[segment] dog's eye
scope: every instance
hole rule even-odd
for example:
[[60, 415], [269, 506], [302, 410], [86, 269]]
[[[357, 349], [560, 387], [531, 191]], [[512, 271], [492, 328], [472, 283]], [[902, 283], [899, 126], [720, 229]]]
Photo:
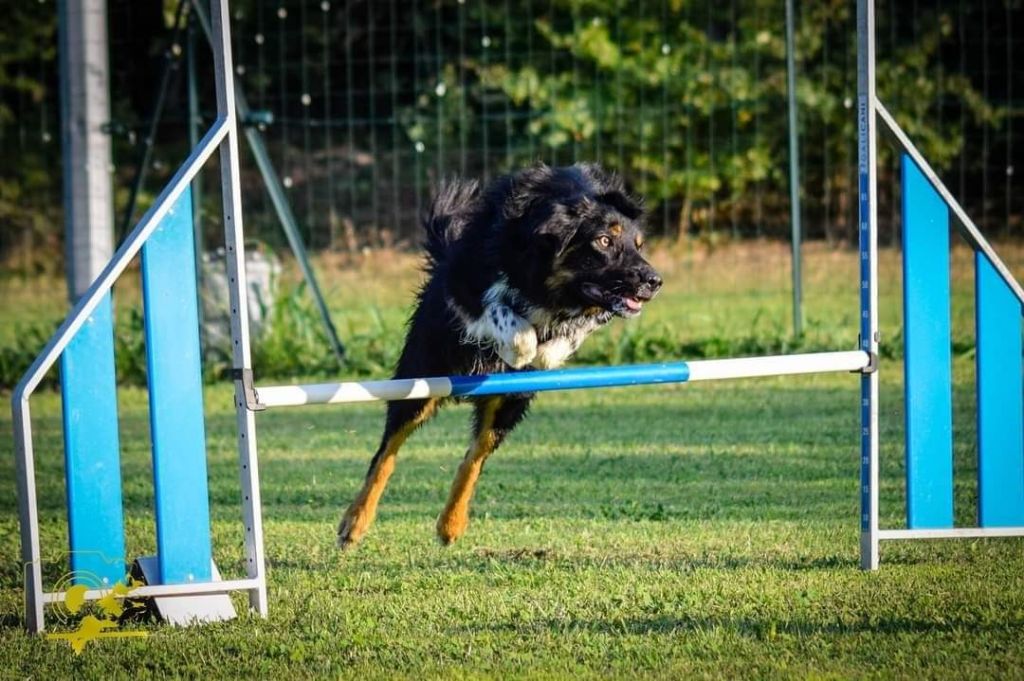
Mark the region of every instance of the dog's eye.
[[611, 238], [606, 235], [602, 235], [595, 240], [595, 243], [600, 247], [605, 249], [611, 247]]

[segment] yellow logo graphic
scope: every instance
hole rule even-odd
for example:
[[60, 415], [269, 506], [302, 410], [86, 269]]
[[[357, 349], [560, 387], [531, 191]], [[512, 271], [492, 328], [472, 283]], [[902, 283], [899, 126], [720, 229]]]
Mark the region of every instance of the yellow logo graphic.
[[[103, 638], [148, 637], [147, 631], [115, 631], [119, 625], [118, 620], [125, 610], [124, 601], [138, 587], [143, 585], [127, 574], [123, 582], [118, 582], [99, 598], [94, 600], [94, 611], [83, 615], [76, 630], [65, 632], [55, 632], [46, 634], [46, 638], [53, 640], [67, 640], [76, 654], [80, 654], [89, 642]], [[86, 607], [89, 588], [86, 584], [79, 583], [66, 588], [63, 604], [65, 613], [62, 619], [65, 623], [68, 619], [67, 615], [81, 615]], [[72, 579], [73, 575], [68, 575], [60, 581], [66, 583]]]

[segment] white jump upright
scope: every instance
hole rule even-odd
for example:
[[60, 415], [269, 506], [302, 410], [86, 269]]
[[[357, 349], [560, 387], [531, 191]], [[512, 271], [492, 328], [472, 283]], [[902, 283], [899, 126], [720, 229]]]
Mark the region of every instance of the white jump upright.
[[[857, 101], [858, 131], [858, 195], [859, 217], [858, 227], [860, 264], [859, 270], [860, 312], [859, 348], [878, 358], [880, 338], [878, 308], [877, 156], [875, 102], [875, 25], [874, 0], [857, 0], [858, 94]], [[878, 486], [879, 482], [879, 376], [877, 370], [864, 373], [861, 378], [861, 460], [861, 569], [876, 570], [880, 561], [877, 533], [879, 510]]]
[[[502, 374], [260, 387], [254, 386], [249, 343], [238, 152], [238, 123], [234, 97], [227, 0], [213, 0], [211, 25], [218, 115], [216, 121], [39, 355], [14, 391], [13, 406], [27, 628], [35, 633], [44, 630], [44, 605], [64, 601], [66, 593], [44, 589], [29, 397], [59, 359], [65, 410], [65, 453], [72, 566], [97, 576], [85, 597], [102, 599], [126, 571], [112, 352], [111, 286], [142, 250], [155, 484], [158, 556], [141, 561], [148, 581], [132, 595], [163, 600], [179, 623], [220, 617], [225, 613], [201, 597], [244, 589], [254, 612], [267, 615], [267, 597], [254, 413], [267, 409], [314, 404], [454, 397], [849, 371], [860, 375], [861, 568], [878, 568], [880, 540], [1024, 535], [1024, 388], [1022, 376], [1021, 317], [1024, 291], [875, 95], [873, 0], [858, 0], [858, 101], [860, 244], [860, 338], [857, 349], [835, 352]], [[198, 333], [194, 294], [167, 287], [192, 259], [189, 184], [214, 151], [219, 149], [231, 317], [234, 390], [245, 546], [246, 577], [221, 580], [211, 558], [201, 391], [195, 346], [171, 340], [173, 334]], [[880, 120], [903, 153], [906, 441], [908, 503], [907, 528], [879, 528], [879, 343], [876, 184], [876, 125]], [[976, 252], [978, 356], [979, 508], [977, 527], [953, 527], [948, 221], [950, 214]], [[102, 554], [109, 561], [76, 563], [77, 556]]]
[[[44, 605], [63, 602], [66, 593], [44, 589], [30, 400], [45, 375], [60, 360], [64, 411], [70, 559], [74, 583], [87, 586], [86, 600], [104, 598], [129, 569], [124, 545], [112, 336], [111, 287], [134, 258], [142, 254], [158, 553], [151, 559], [139, 559], [148, 584], [132, 591], [133, 597], [152, 597], [168, 619], [179, 622], [224, 618], [234, 613], [224, 593], [247, 590], [251, 607], [261, 614], [267, 613], [266, 589], [254, 421], [245, 403], [242, 377], [251, 371], [249, 348], [238, 158], [238, 124], [231, 81], [233, 71], [227, 0], [211, 1], [217, 113], [216, 120], [43, 349], [14, 390], [12, 398], [27, 629], [35, 633], [44, 630]], [[237, 411], [247, 577], [221, 581], [211, 558], [210, 537], [195, 290], [191, 274], [194, 261], [190, 184], [206, 161], [219, 149], [237, 391]]]
[[[906, 491], [906, 528], [881, 528], [879, 520], [879, 462], [878, 372], [865, 372], [861, 383], [861, 568], [872, 570], [879, 566], [879, 544], [881, 540], [1024, 536], [1024, 384], [1022, 358], [1021, 322], [1024, 290], [941, 180], [877, 96], [875, 82], [875, 0], [857, 0], [858, 63], [858, 140], [861, 321], [860, 348], [876, 357], [879, 343], [877, 254], [877, 131], [879, 121], [895, 144], [901, 157]], [[974, 526], [954, 527], [954, 492], [950, 297], [949, 218], [975, 253], [978, 474], [979, 503]]]

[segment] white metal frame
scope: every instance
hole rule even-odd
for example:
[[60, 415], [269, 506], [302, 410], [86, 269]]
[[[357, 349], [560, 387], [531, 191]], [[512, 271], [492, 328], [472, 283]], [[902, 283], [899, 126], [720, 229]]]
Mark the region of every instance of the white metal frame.
[[242, 210], [240, 188], [238, 121], [236, 111], [228, 0], [211, 1], [213, 31], [215, 86], [218, 116], [230, 122], [231, 132], [220, 146], [220, 163], [227, 262], [233, 355], [233, 366], [235, 370], [235, 400], [241, 485], [247, 574], [258, 585], [249, 591], [250, 607], [264, 617], [267, 613], [267, 604], [261, 504], [254, 413], [247, 408], [243, 378], [251, 373], [251, 362]]
[[[949, 209], [961, 234], [975, 249], [984, 253], [1000, 276], [1024, 306], [1024, 290], [967, 214], [877, 96], [875, 84], [875, 23], [874, 0], [857, 0], [858, 100], [859, 223], [860, 251], [862, 266], [861, 289], [861, 348], [877, 357], [879, 340], [878, 316], [877, 227], [877, 121], [881, 122], [898, 147], [914, 161]], [[883, 540], [938, 539], [1024, 536], [1024, 527], [924, 529], [884, 529], [879, 527], [879, 465], [878, 372], [866, 372], [862, 378], [861, 467], [862, 501], [861, 568], [874, 571], [879, 565], [879, 542]]]
[[[860, 277], [860, 348], [877, 358], [880, 340], [878, 310], [877, 178], [877, 152], [875, 126], [875, 17], [873, 0], [857, 0], [858, 62], [858, 182]], [[875, 371], [863, 373], [861, 384], [861, 569], [876, 570], [879, 564], [878, 522], [879, 444], [879, 377], [877, 367]]]
[[[92, 313], [214, 151], [219, 149], [224, 201], [224, 220], [227, 244], [234, 364], [240, 376], [250, 369], [247, 305], [240, 304], [246, 296], [238, 158], [238, 129], [233, 89], [229, 84], [233, 73], [227, 0], [214, 0], [211, 5], [214, 34], [214, 60], [217, 101], [217, 119], [153, 204], [65, 319], [16, 387], [12, 398], [22, 554], [25, 576], [26, 626], [32, 633], [44, 630], [44, 604], [61, 601], [63, 595], [43, 591], [30, 401], [30, 397], [77, 332]], [[245, 402], [241, 377], [236, 382], [236, 408], [239, 431], [239, 458], [242, 487], [248, 579], [199, 584], [149, 586], [134, 591], [140, 595], [187, 595], [247, 589], [251, 607], [262, 615], [266, 614], [266, 587], [254, 419]], [[89, 591], [86, 598], [100, 598], [107, 592]]]

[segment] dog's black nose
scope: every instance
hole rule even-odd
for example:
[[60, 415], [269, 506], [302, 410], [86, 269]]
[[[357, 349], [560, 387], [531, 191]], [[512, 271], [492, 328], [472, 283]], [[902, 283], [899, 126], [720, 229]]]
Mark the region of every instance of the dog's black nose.
[[654, 297], [663, 284], [663, 280], [652, 267], [648, 265], [636, 269], [633, 273], [633, 284], [636, 288], [636, 297], [641, 300], [646, 301]]

